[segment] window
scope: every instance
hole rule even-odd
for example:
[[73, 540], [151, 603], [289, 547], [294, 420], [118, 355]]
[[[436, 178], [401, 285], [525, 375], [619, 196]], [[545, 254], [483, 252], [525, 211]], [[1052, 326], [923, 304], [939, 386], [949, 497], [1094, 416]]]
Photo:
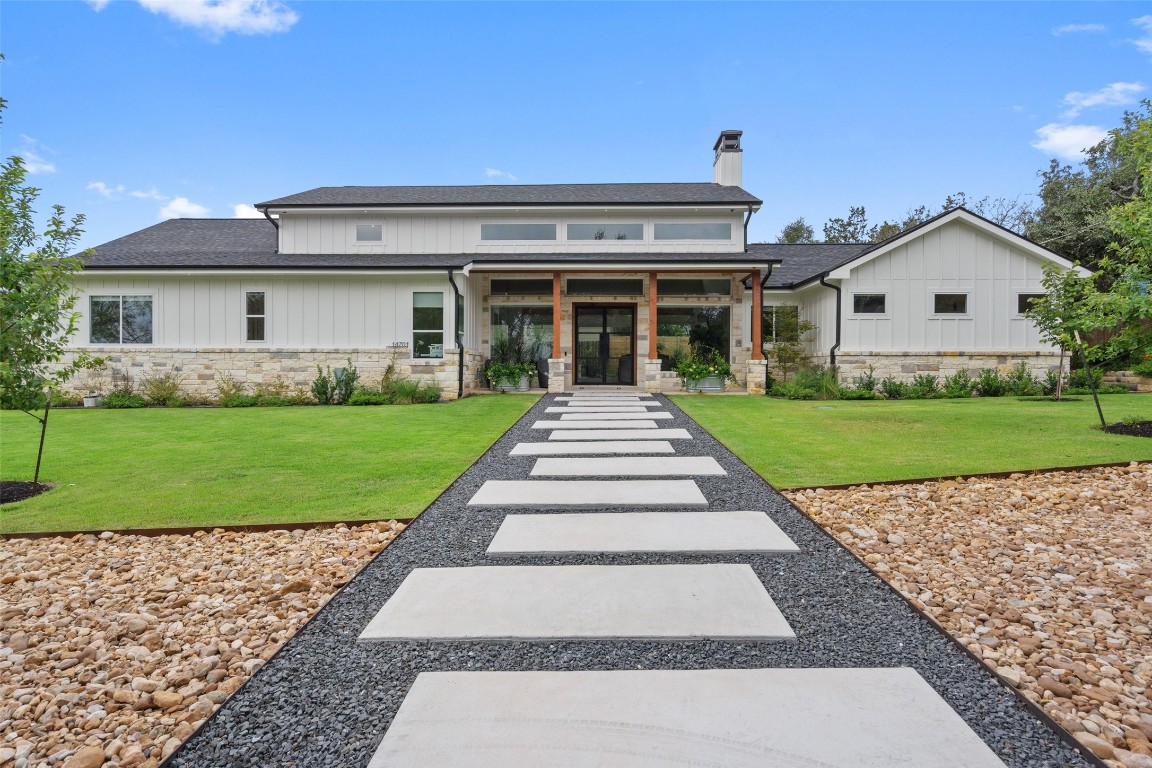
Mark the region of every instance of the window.
[[153, 300], [152, 296], [132, 295], [115, 295], [111, 296], [90, 296], [90, 344], [151, 344], [153, 340]]
[[548, 360], [552, 355], [553, 327], [553, 313], [551, 307], [543, 306], [502, 305], [491, 307], [491, 342], [493, 351], [501, 345], [507, 345], [515, 348], [509, 350], [509, 358]]
[[655, 240], [731, 240], [731, 223], [655, 223], [653, 235]]
[[444, 296], [442, 292], [413, 292], [413, 358], [444, 358]]
[[245, 293], [245, 340], [249, 342], [265, 342], [265, 326], [266, 316], [265, 291], [250, 291]]
[[490, 296], [510, 296], [523, 295], [527, 296], [542, 295], [551, 295], [553, 290], [553, 283], [551, 278], [544, 279], [491, 279], [490, 284]]
[[643, 279], [613, 278], [590, 278], [582, 279], [572, 278], [567, 281], [567, 295], [590, 296], [624, 296], [641, 295], [643, 291]]
[[717, 350], [723, 358], [730, 361], [730, 306], [665, 307], [661, 305], [657, 310], [657, 351], [662, 363], [662, 370], [672, 370], [696, 348], [707, 347]]
[[762, 343], [788, 342], [795, 343], [799, 341], [800, 333], [798, 306], [783, 305], [781, 306], [767, 306], [763, 308], [761, 333], [762, 331]]
[[886, 314], [886, 294], [853, 293], [853, 313], [858, 314]]
[[573, 223], [567, 225], [567, 240], [644, 240], [644, 228], [643, 224], [614, 223], [598, 224]]
[[1045, 294], [1039, 293], [1022, 293], [1017, 295], [1017, 314], [1024, 315], [1027, 311], [1031, 309], [1031, 305], [1033, 301], [1044, 298]]
[[382, 242], [382, 224], [356, 224], [356, 242]]
[[481, 227], [481, 240], [486, 241], [544, 240], [556, 240], [556, 225], [541, 223], [483, 223]]
[[706, 278], [704, 279], [657, 279], [657, 290], [658, 296], [731, 296], [731, 280], [724, 278]]
[[934, 295], [934, 314], [940, 315], [953, 314], [967, 314], [967, 302], [968, 296], [964, 293], [938, 293]]

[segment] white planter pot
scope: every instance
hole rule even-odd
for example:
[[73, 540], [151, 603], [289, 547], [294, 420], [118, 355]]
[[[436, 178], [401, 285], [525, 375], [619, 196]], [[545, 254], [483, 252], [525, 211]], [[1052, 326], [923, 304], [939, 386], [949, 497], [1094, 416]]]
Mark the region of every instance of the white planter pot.
[[492, 388], [497, 391], [508, 392], [527, 392], [530, 388], [530, 377], [525, 375], [515, 384], [503, 381]]
[[685, 388], [691, 392], [723, 392], [725, 388], [725, 383], [723, 378], [718, 376], [709, 376], [698, 380]]
[[83, 397], [83, 406], [87, 408], [98, 407], [102, 401], [102, 395], [90, 395]]

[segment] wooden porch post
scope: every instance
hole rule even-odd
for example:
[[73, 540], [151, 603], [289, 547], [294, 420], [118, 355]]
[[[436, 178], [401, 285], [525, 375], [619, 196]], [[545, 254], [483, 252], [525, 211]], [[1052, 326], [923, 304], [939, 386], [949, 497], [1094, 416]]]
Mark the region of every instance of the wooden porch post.
[[648, 339], [649, 343], [648, 360], [658, 360], [657, 341], [657, 272], [649, 272], [649, 318]]
[[559, 359], [562, 357], [561, 345], [561, 328], [562, 324], [561, 301], [561, 272], [553, 272], [553, 333], [552, 358]]
[[758, 270], [751, 275], [753, 292], [752, 303], [751, 333], [752, 339], [752, 347], [751, 360], [763, 360], [762, 337], [762, 316], [763, 312], [762, 305], [763, 300], [762, 289], [760, 285], [760, 271]]

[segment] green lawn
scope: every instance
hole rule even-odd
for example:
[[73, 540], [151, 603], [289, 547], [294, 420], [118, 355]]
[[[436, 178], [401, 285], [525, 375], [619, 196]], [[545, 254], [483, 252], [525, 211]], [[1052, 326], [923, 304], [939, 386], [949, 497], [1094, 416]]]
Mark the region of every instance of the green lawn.
[[[1152, 459], [1152, 439], [1102, 433], [1091, 397], [1075, 402], [1022, 401], [1012, 397], [953, 400], [887, 401], [787, 401], [764, 397], [677, 396], [675, 402], [767, 480], [781, 488], [948, 476]], [[1100, 398], [1109, 424], [1133, 415], [1152, 420], [1152, 395], [1113, 395]]]
[[[58, 410], [51, 413], [41, 480], [57, 486], [39, 497], [0, 507], [0, 532], [57, 531], [256, 524], [414, 517], [479, 456], [538, 399], [535, 395], [482, 396], [436, 405], [365, 407], [299, 407], [224, 409]], [[0, 478], [31, 480], [40, 425], [23, 412], [0, 412]]]

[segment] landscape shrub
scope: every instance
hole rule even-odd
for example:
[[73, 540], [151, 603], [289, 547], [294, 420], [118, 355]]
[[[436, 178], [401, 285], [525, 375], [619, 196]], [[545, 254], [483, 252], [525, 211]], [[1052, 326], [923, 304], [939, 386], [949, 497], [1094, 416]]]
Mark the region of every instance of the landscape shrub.
[[838, 394], [838, 399], [845, 400], [874, 400], [881, 399], [881, 394], [869, 389], [847, 388], [842, 388]]
[[419, 398], [418, 402], [426, 404], [438, 403], [441, 399], [442, 395], [442, 387], [437, 383], [432, 383], [421, 388], [419, 394]]
[[964, 369], [951, 376], [945, 376], [943, 384], [943, 393], [946, 398], [966, 398], [972, 395], [975, 384], [968, 371]]
[[982, 370], [980, 376], [976, 379], [973, 391], [978, 395], [982, 397], [998, 397], [1004, 395], [1007, 390], [1007, 385], [996, 369], [987, 368]]
[[102, 405], [106, 408], [114, 409], [141, 408], [146, 406], [147, 404], [144, 398], [134, 393], [130, 387], [119, 387], [106, 394], [102, 401]]
[[151, 405], [171, 407], [178, 407], [184, 404], [184, 400], [181, 396], [181, 388], [184, 378], [174, 372], [170, 371], [160, 374], [145, 374], [141, 380], [141, 393], [146, 402]]
[[217, 404], [221, 407], [229, 408], [240, 407], [255, 407], [258, 403], [258, 398], [254, 395], [238, 393], [236, 394], [231, 394], [219, 398]]
[[82, 396], [62, 392], [55, 390], [51, 390], [51, 400], [53, 408], [78, 406], [82, 404]]
[[311, 386], [311, 393], [317, 402], [322, 405], [326, 405], [333, 404], [335, 396], [335, 383], [330, 366], [326, 371], [317, 364], [317, 376]]
[[[1126, 394], [1130, 391], [1123, 385], [1102, 385], [1096, 388], [1096, 393], [1100, 395], [1115, 394]], [[1091, 389], [1087, 387], [1066, 387], [1063, 391], [1064, 394], [1081, 396], [1086, 395], [1092, 395]]]
[[322, 405], [347, 403], [355, 391], [360, 376], [349, 357], [346, 367], [333, 370], [330, 366], [324, 369], [317, 365], [317, 376], [311, 387], [311, 393], [317, 402]]
[[870, 365], [865, 373], [854, 378], [854, 390], [861, 391], [875, 392], [878, 386], [878, 382], [875, 376], [875, 370], [874, 366]]
[[1132, 369], [1134, 373], [1140, 376], [1152, 378], [1152, 355], [1146, 355], [1143, 361], [1136, 365], [1134, 365]]
[[391, 395], [382, 391], [363, 387], [357, 387], [348, 400], [347, 404], [353, 406], [388, 405], [393, 403]]
[[886, 399], [908, 399], [912, 392], [911, 386], [892, 377], [886, 377], [879, 385], [880, 392]]
[[1043, 395], [1050, 396], [1055, 396], [1060, 378], [1059, 374], [1051, 370], [1047, 370], [1043, 382], [1038, 383]]
[[910, 398], [919, 399], [925, 399], [941, 397], [939, 377], [931, 374], [917, 374], [914, 378], [911, 388]]
[[835, 399], [839, 393], [838, 374], [835, 366], [807, 366], [796, 370], [795, 383], [802, 389], [814, 391], [817, 399]]
[[[1067, 385], [1073, 388], [1089, 390], [1090, 386], [1089, 374], [1082, 368], [1070, 371], [1067, 380]], [[1099, 369], [1092, 369], [1091, 374], [1091, 381], [1099, 388], [1102, 382], [1103, 372]]]
[[820, 393], [817, 389], [802, 385], [796, 381], [781, 384], [774, 387], [771, 393], [776, 396], [792, 400], [814, 400], [819, 399]]
[[244, 395], [244, 385], [234, 377], [224, 374], [218, 374], [216, 382], [217, 394], [217, 399], [221, 404], [226, 400], [231, 400], [239, 396]]
[[390, 383], [390, 390], [391, 402], [398, 404], [412, 404], [419, 401], [420, 386], [419, 382], [410, 379], [400, 378], [395, 378]]
[[1026, 362], [1020, 361], [1009, 373], [1004, 380], [1005, 386], [1010, 394], [1020, 396], [1027, 396], [1036, 394], [1041, 390], [1041, 386], [1034, 377]]

